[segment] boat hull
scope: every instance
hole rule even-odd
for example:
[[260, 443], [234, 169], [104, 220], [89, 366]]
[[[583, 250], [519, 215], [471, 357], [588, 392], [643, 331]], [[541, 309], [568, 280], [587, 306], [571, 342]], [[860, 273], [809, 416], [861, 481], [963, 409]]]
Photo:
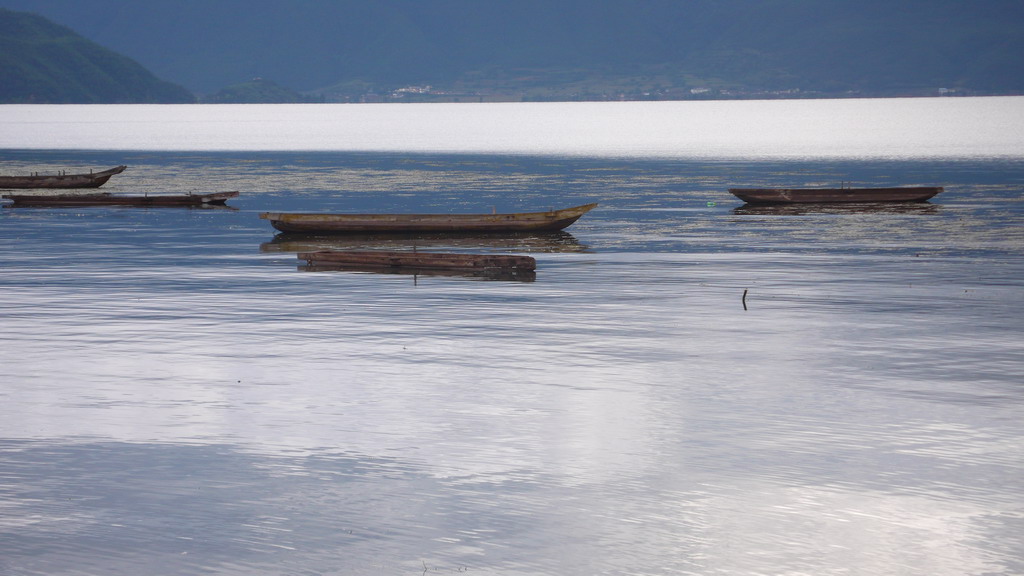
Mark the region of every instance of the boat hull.
[[550, 232], [565, 229], [598, 204], [594, 203], [560, 210], [530, 213], [484, 214], [333, 214], [301, 213], [261, 213], [260, 217], [270, 221], [273, 227], [283, 232], [314, 234], [421, 234], [425, 233], [480, 234], [526, 232]]
[[924, 202], [943, 191], [943, 187], [890, 187], [888, 188], [813, 188], [795, 189], [777, 188], [732, 188], [728, 191], [745, 202], [752, 204], [836, 203], [916, 202]]
[[111, 177], [124, 171], [128, 167], [124, 165], [96, 173], [82, 174], [35, 175], [27, 176], [0, 176], [0, 189], [65, 189], [98, 188], [107, 182]]
[[531, 271], [536, 269], [536, 261], [532, 257], [515, 255], [454, 253], [407, 251], [354, 250], [352, 251], [321, 251], [300, 253], [296, 256], [310, 265], [368, 267], [406, 267], [424, 269], [498, 269], [509, 268]]
[[407, 251], [357, 250], [333, 251], [300, 252], [297, 257], [307, 263], [299, 269], [306, 271], [340, 271], [439, 276], [459, 276], [497, 280], [510, 280], [531, 281], [535, 279], [536, 260], [532, 257], [519, 255], [450, 253]]
[[12, 201], [14, 206], [98, 206], [111, 205], [134, 206], [179, 206], [224, 205], [228, 199], [239, 196], [238, 191], [204, 194], [164, 195], [130, 195], [115, 195], [107, 193], [95, 194], [27, 194], [23, 195], [13, 194], [6, 194], [1, 197]]

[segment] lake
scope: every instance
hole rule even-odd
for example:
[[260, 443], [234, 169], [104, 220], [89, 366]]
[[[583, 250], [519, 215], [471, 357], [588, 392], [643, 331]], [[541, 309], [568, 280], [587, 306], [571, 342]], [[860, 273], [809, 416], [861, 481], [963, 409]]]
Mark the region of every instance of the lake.
[[[129, 167], [101, 189], [116, 194], [240, 190], [226, 209], [102, 207], [0, 208], [0, 574], [500, 574], [504, 575], [1017, 574], [1024, 572], [1024, 312], [1024, 97], [879, 100], [530, 104], [155, 106], [0, 106], [0, 175]], [[560, 234], [487, 237], [315, 238], [278, 235], [258, 214], [264, 211], [478, 212], [543, 210], [594, 201], [601, 205]], [[302, 270], [295, 252], [315, 248], [379, 248], [526, 254], [538, 260], [534, 281]], [[940, 185], [946, 190], [928, 203], [888, 207], [771, 209], [745, 206], [726, 191], [731, 186]]]

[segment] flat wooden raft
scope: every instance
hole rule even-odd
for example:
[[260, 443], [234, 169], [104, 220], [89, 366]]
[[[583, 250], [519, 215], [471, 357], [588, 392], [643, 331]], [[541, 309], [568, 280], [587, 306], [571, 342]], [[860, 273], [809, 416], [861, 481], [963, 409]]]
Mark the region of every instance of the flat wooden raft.
[[0, 197], [10, 200], [17, 206], [183, 206], [224, 205], [228, 199], [240, 196], [237, 190], [227, 192], [203, 193], [193, 193], [173, 195], [160, 194], [154, 195], [119, 195], [107, 193], [73, 194], [5, 194]]
[[300, 260], [305, 260], [309, 266], [324, 266], [370, 268], [405, 268], [429, 270], [506, 270], [533, 271], [537, 267], [534, 257], [514, 255], [447, 253], [408, 251], [382, 251], [378, 250], [358, 251], [329, 251], [303, 252], [297, 255]]

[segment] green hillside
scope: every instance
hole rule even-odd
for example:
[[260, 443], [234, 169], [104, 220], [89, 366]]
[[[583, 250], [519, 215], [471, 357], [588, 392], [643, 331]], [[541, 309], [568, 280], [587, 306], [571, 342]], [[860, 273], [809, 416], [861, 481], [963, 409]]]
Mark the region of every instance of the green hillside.
[[256, 78], [249, 82], [231, 85], [202, 100], [205, 103], [303, 103], [322, 102], [322, 98], [309, 97], [280, 86], [272, 81]]
[[0, 103], [185, 103], [195, 101], [194, 95], [182, 87], [159, 79], [135, 61], [111, 51], [37, 15], [0, 9]]

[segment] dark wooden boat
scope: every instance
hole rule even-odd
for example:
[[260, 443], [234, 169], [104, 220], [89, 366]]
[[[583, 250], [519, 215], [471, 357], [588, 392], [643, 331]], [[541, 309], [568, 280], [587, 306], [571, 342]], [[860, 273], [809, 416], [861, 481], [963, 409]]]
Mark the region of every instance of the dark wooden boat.
[[733, 208], [732, 213], [739, 215], [761, 215], [786, 216], [824, 214], [839, 215], [862, 214], [903, 214], [907, 215], [936, 214], [940, 209], [939, 205], [928, 202], [871, 202], [865, 203], [840, 202], [834, 203], [746, 204]]
[[271, 240], [260, 245], [261, 252], [311, 252], [327, 250], [401, 250], [416, 249], [426, 251], [484, 251], [492, 253], [508, 253], [519, 252], [534, 253], [583, 252], [589, 248], [565, 230], [555, 232], [491, 234], [339, 234], [324, 235], [289, 233], [279, 233]]
[[298, 258], [316, 266], [348, 266], [370, 268], [379, 268], [456, 269], [480, 270], [491, 269], [514, 269], [532, 271], [536, 269], [536, 261], [533, 257], [517, 255], [455, 253], [405, 251], [361, 250], [332, 251], [298, 252]]
[[466, 269], [453, 269], [394, 267], [389, 268], [379, 267], [368, 267], [337, 265], [300, 265], [297, 269], [302, 272], [345, 272], [422, 277], [436, 277], [461, 278], [477, 280], [531, 282], [536, 281], [536, 271], [514, 269], [484, 269], [480, 270]]
[[127, 166], [122, 165], [104, 171], [85, 174], [67, 174], [41, 175], [37, 174], [26, 176], [0, 176], [0, 189], [62, 189], [85, 188], [96, 188], [101, 186], [105, 183], [114, 175], [119, 174], [125, 170]]
[[1, 197], [13, 201], [13, 206], [97, 206], [101, 205], [150, 206], [181, 206], [224, 205], [228, 199], [239, 196], [239, 191], [211, 193], [193, 193], [173, 195], [166, 194], [156, 195], [119, 195], [107, 193], [85, 194], [6, 194]]
[[307, 263], [299, 269], [305, 271], [346, 271], [435, 276], [456, 276], [497, 280], [534, 281], [536, 264], [533, 257], [516, 255], [452, 253], [405, 251], [360, 250], [332, 251], [300, 252], [297, 257]]
[[805, 188], [799, 189], [777, 188], [730, 188], [728, 191], [749, 204], [835, 203], [917, 202], [923, 202], [943, 191], [943, 187], [888, 187], [884, 188]]
[[268, 220], [279, 231], [312, 234], [412, 234], [435, 233], [474, 234], [551, 231], [557, 231], [569, 226], [598, 204], [594, 203], [565, 209], [528, 213], [464, 214], [339, 214], [317, 213], [261, 213], [260, 217]]

